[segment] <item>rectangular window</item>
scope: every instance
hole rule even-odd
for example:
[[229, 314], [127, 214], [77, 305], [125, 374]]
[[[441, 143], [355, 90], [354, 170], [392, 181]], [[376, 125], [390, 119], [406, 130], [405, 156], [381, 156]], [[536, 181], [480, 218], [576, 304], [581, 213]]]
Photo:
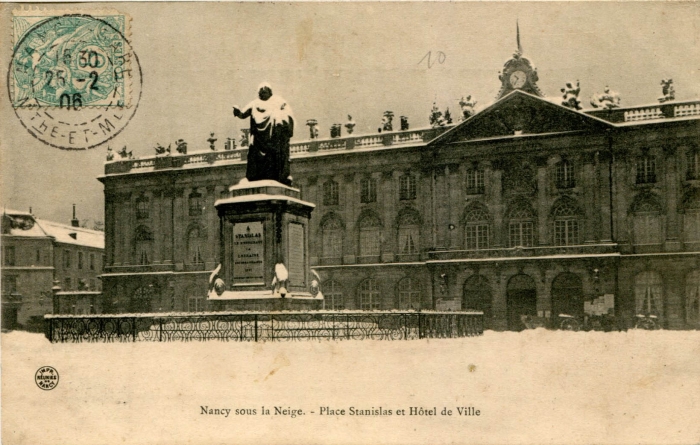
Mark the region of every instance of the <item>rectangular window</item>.
[[378, 229], [373, 228], [360, 229], [360, 256], [376, 256], [380, 255], [380, 234]]
[[64, 250], [63, 253], [63, 268], [68, 270], [71, 266], [71, 254], [70, 250]]
[[416, 199], [416, 181], [415, 177], [409, 174], [405, 174], [399, 178], [400, 200], [412, 200]]
[[574, 219], [569, 219], [565, 220], [555, 220], [554, 225], [554, 244], [558, 246], [575, 245], [579, 243], [579, 230], [578, 221]]
[[485, 192], [484, 171], [482, 170], [475, 169], [473, 170], [467, 170], [467, 194], [482, 194]]
[[695, 242], [700, 241], [700, 210], [688, 210], [684, 215], [684, 228], [685, 240], [691, 242]]
[[556, 169], [556, 184], [557, 188], [562, 189], [566, 189], [575, 187], [574, 166], [570, 161], [564, 160], [557, 164]]
[[37, 265], [41, 265], [41, 250], [37, 249], [36, 252], [36, 263]]
[[534, 245], [533, 228], [533, 222], [513, 222], [509, 224], [509, 237], [510, 247], [531, 247]]
[[90, 253], [89, 258], [89, 266], [90, 270], [95, 270], [95, 255], [92, 253]]
[[66, 291], [71, 290], [72, 282], [71, 278], [70, 277], [66, 277], [64, 280], [64, 289], [62, 290]]
[[369, 203], [376, 202], [377, 198], [377, 184], [376, 179], [371, 178], [361, 180], [361, 203]]
[[4, 254], [5, 252], [4, 265], [7, 266], [15, 266], [16, 264], [15, 251], [15, 246], [6, 246], [5, 249]]
[[323, 184], [323, 201], [324, 205], [339, 205], [339, 186], [337, 182], [330, 180]]
[[189, 216], [200, 216], [202, 213], [202, 195], [194, 191], [189, 197]]
[[656, 183], [655, 156], [644, 156], [639, 158], [638, 159], [636, 165], [636, 184]]
[[700, 151], [692, 151], [687, 153], [687, 159], [688, 163], [687, 170], [687, 179], [690, 180], [700, 179]]
[[466, 240], [466, 249], [473, 250], [485, 249], [489, 247], [489, 226], [484, 224], [468, 224], [466, 228], [465, 236]]
[[3, 291], [6, 293], [16, 293], [17, 291], [17, 277], [15, 276], [3, 276]]
[[81, 251], [79, 251], [78, 254], [78, 269], [83, 269], [83, 261], [84, 253]]
[[189, 297], [188, 300], [188, 311], [191, 312], [199, 312], [204, 310], [204, 299], [201, 297]]
[[136, 202], [136, 211], [138, 219], [145, 219], [149, 217], [150, 204], [148, 198], [142, 197]]

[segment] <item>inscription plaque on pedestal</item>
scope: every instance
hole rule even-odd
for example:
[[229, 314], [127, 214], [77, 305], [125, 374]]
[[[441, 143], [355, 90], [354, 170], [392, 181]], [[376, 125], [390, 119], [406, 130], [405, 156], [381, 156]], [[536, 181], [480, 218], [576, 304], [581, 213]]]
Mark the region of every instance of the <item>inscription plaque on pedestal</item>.
[[249, 222], [237, 223], [233, 225], [233, 285], [257, 285], [264, 284], [264, 244], [263, 223], [259, 221], [255, 222]]
[[288, 260], [289, 280], [291, 285], [300, 286], [305, 285], [305, 257], [304, 248], [305, 244], [304, 235], [304, 228], [302, 224], [296, 223], [290, 223], [288, 227]]

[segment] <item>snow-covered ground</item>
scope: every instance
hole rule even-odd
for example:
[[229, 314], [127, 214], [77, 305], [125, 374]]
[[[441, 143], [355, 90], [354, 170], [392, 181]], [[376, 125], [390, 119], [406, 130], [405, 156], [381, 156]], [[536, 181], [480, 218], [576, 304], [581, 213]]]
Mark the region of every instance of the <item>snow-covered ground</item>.
[[[42, 335], [20, 332], [2, 333], [2, 444], [100, 444], [367, 443], [700, 443], [700, 332], [636, 331], [621, 333], [547, 331], [539, 329], [520, 333], [487, 332], [480, 338], [408, 341], [308, 341], [289, 343], [250, 343], [222, 342], [107, 344], [50, 344]], [[40, 390], [34, 382], [35, 371], [45, 365], [54, 366], [61, 376], [58, 386], [50, 391]], [[357, 410], [392, 410], [392, 416], [350, 415], [351, 407]], [[436, 415], [410, 416], [410, 407], [436, 408]], [[275, 407], [304, 410], [301, 416], [275, 414]], [[345, 416], [319, 415], [322, 407], [345, 410]], [[459, 416], [457, 407], [475, 407], [481, 415]], [[203, 414], [203, 409], [230, 409], [229, 415]], [[236, 409], [256, 409], [256, 415], [235, 415]], [[440, 415], [444, 407], [453, 415]], [[263, 405], [271, 414], [260, 414]]]

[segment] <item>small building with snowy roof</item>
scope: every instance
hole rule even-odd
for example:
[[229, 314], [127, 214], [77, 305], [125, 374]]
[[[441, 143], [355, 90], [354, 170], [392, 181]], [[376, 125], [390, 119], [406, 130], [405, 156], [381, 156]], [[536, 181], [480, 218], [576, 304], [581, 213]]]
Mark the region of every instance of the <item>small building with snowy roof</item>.
[[101, 311], [102, 286], [99, 277], [103, 267], [104, 232], [80, 227], [75, 215], [70, 225], [36, 218], [32, 213], [6, 209], [2, 215], [2, 329], [23, 328], [33, 330], [43, 330], [43, 315], [51, 313], [95, 313]]

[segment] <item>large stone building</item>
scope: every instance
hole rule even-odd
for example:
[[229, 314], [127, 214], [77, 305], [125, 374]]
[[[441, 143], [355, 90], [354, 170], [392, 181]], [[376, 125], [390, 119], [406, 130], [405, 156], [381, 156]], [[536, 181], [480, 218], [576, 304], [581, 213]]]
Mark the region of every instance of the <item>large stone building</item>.
[[2, 217], [2, 300], [3, 328], [24, 328], [35, 330], [43, 330], [43, 315], [55, 312], [80, 314], [100, 311], [102, 286], [99, 276], [102, 272], [104, 248], [104, 232], [79, 227], [75, 214], [70, 226], [51, 221], [36, 218], [31, 212], [4, 210]]
[[[577, 110], [575, 97], [567, 106], [544, 98], [537, 85], [537, 71], [518, 53], [504, 65], [499, 96], [493, 104], [457, 124], [420, 130], [390, 131], [369, 135], [310, 140], [292, 144], [292, 174], [304, 200], [316, 203], [310, 228], [310, 264], [321, 276], [326, 309], [483, 309], [488, 328], [519, 330], [521, 314], [551, 318], [562, 312], [579, 316], [596, 308], [613, 309], [618, 320], [629, 322], [638, 313], [655, 313], [666, 329], [700, 328], [700, 101], [671, 101], [638, 107]], [[105, 172], [106, 268], [103, 276], [106, 308], [112, 311], [198, 311], [210, 308], [206, 299], [207, 277], [219, 262], [219, 222], [214, 204], [228, 194], [228, 187], [245, 177], [246, 148], [107, 162]], [[612, 92], [600, 102], [616, 103]]]

